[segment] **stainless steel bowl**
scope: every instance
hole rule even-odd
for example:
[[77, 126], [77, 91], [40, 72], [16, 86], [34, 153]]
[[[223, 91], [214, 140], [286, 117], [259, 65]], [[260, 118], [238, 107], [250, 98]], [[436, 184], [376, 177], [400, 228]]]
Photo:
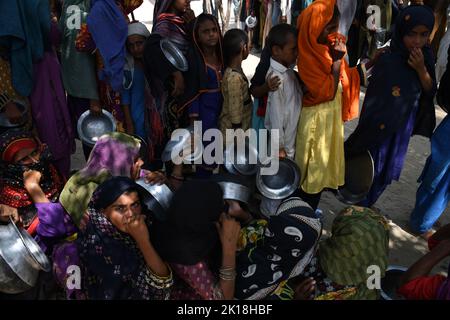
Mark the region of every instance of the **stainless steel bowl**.
[[167, 185], [163, 184], [158, 185], [154, 184], [154, 185], [146, 183], [142, 177], [135, 182], [145, 189], [151, 196], [144, 201], [146, 206], [152, 211], [157, 219], [161, 220], [165, 220], [167, 209], [168, 211], [173, 195], [173, 193]]
[[229, 173], [246, 175], [247, 176], [255, 175], [258, 170], [258, 152], [257, 147], [247, 141], [246, 140], [243, 152], [239, 150], [237, 145], [233, 143], [227, 145], [224, 151], [224, 165]]
[[345, 170], [345, 185], [339, 188], [336, 193], [337, 200], [350, 205], [356, 204], [364, 200], [371, 188], [374, 176], [374, 165], [373, 160], [369, 152], [366, 152], [346, 159]]
[[272, 161], [270, 159], [266, 160], [264, 164], [259, 167], [256, 178], [256, 185], [261, 194], [267, 198], [275, 200], [285, 199], [291, 195], [299, 187], [300, 179], [300, 170], [296, 163], [288, 158], [279, 159], [279, 168], [277, 174], [273, 175], [262, 175], [261, 172], [264, 166], [268, 165], [268, 161]]
[[[182, 161], [193, 163], [202, 158], [203, 154], [203, 148], [202, 137], [194, 132], [194, 128], [192, 126], [184, 129], [180, 129], [182, 134], [176, 140], [176, 131], [172, 134], [172, 138], [166, 145], [162, 153], [161, 157], [162, 161], [167, 162], [176, 160], [171, 157], [181, 157], [181, 153], [184, 149]], [[192, 137], [194, 140], [194, 148], [193, 152], [189, 152], [191, 147], [191, 141]]]
[[188, 69], [188, 64], [187, 60], [183, 54], [174, 43], [172, 43], [169, 39], [165, 38], [160, 41], [160, 46], [163, 53], [167, 60], [169, 60], [172, 65], [179, 70], [183, 72], [187, 71]]
[[254, 16], [250, 15], [245, 19], [245, 23], [248, 28], [252, 29], [256, 27], [258, 22], [257, 18]]
[[248, 204], [251, 194], [250, 189], [243, 185], [231, 182], [218, 182], [218, 183], [222, 189], [223, 193], [223, 199], [228, 200], [235, 200]]
[[15, 294], [27, 291], [35, 286], [38, 276], [40, 270], [48, 272], [51, 268], [50, 262], [39, 246], [29, 234], [23, 229], [19, 230], [13, 222], [5, 225], [0, 225], [0, 291], [9, 294]]
[[11, 129], [15, 128], [19, 128], [23, 126], [27, 123], [28, 117], [28, 111], [27, 107], [23, 104], [17, 101], [13, 101], [20, 110], [21, 112], [21, 119], [22, 120], [17, 123], [11, 123], [7, 117], [6, 116], [4, 112], [0, 113], [0, 127]]
[[116, 131], [116, 124], [113, 115], [105, 110], [102, 110], [102, 115], [94, 115], [88, 110], [81, 115], [79, 119], [77, 124], [77, 128], [78, 134], [83, 143], [89, 146], [94, 146], [97, 141], [102, 135]]
[[406, 272], [408, 268], [400, 266], [392, 266], [394, 265], [388, 267], [386, 271], [385, 276], [381, 281], [381, 291], [380, 293], [383, 300], [404, 300], [404, 298], [396, 293], [399, 286], [399, 281], [401, 276]]

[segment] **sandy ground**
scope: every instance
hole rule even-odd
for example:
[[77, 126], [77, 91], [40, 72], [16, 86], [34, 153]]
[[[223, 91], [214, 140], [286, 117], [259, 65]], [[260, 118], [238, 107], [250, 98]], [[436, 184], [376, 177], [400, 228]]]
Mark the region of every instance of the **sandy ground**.
[[[388, 216], [391, 220], [390, 241], [390, 265], [410, 266], [427, 251], [426, 241], [408, 233], [408, 226], [409, 216], [415, 204], [415, 196], [418, 186], [417, 179], [421, 173], [426, 160], [430, 153], [430, 145], [429, 140], [422, 137], [414, 136], [411, 140], [400, 180], [389, 186], [376, 204], [383, 214]], [[346, 205], [338, 201], [332, 193], [325, 192], [318, 207], [323, 211], [324, 223], [324, 235], [329, 235], [333, 219]], [[142, 6], [135, 11], [135, 17], [150, 27], [153, 8], [149, 0], [146, 0]], [[251, 54], [242, 67], [250, 80], [259, 61], [258, 56]], [[80, 169], [85, 163], [80, 144], [78, 140], [76, 153], [72, 157], [72, 169]], [[346, 137], [355, 129], [358, 119], [345, 124], [345, 135]], [[449, 205], [441, 217], [440, 222], [443, 225], [450, 223], [450, 207]], [[437, 272], [447, 272], [449, 258], [437, 266], [433, 271]], [[201, 1], [192, 1], [191, 6], [197, 15], [201, 12]], [[445, 114], [438, 106], [436, 112], [438, 123], [442, 120]], [[361, 92], [361, 104], [365, 94]]]

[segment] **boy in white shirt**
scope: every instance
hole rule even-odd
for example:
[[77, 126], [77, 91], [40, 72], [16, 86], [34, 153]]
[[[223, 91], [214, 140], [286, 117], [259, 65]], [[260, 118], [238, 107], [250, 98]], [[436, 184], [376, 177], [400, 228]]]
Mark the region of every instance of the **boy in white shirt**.
[[297, 48], [297, 31], [293, 26], [286, 24], [280, 24], [275, 26], [270, 30], [267, 41], [271, 54], [270, 67], [267, 73], [266, 78], [278, 76], [281, 81], [279, 88], [275, 91], [269, 92], [265, 120], [265, 125], [266, 129], [279, 129], [279, 155], [281, 158], [288, 157], [294, 160], [295, 150], [295, 142], [303, 95], [298, 74], [293, 69], [296, 62], [298, 53]]

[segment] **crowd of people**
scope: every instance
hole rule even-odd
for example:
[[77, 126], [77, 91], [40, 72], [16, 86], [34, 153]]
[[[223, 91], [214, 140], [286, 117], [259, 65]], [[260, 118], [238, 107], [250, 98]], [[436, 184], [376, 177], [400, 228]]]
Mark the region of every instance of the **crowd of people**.
[[[131, 14], [144, 0], [17, 0], [12, 3], [0, 2], [0, 19], [11, 23], [0, 25], [0, 115], [9, 125], [0, 124], [0, 224], [15, 223], [32, 235], [53, 265], [49, 273], [41, 272], [34, 289], [15, 295], [0, 292], [0, 299], [178, 299], [248, 299], [315, 300], [380, 299], [380, 289], [367, 286], [369, 266], [379, 266], [382, 278], [388, 266], [389, 244], [389, 223], [374, 205], [392, 181], [399, 180], [412, 135], [421, 135], [431, 140], [431, 152], [421, 175], [415, 206], [410, 219], [410, 232], [427, 239], [431, 251], [411, 267], [400, 280], [398, 291], [406, 299], [450, 299], [450, 278], [429, 274], [434, 266], [450, 254], [449, 225], [434, 233], [434, 226], [450, 201], [450, 146], [446, 138], [450, 132], [450, 119], [448, 114], [436, 128], [435, 101], [447, 112], [450, 106], [450, 69], [436, 77], [436, 59], [439, 52], [448, 58], [450, 49], [442, 49], [448, 1], [404, 1], [390, 0], [238, 1], [238, 28], [223, 30], [223, 18], [207, 0], [203, 14], [195, 16], [188, 0], [155, 0], [152, 31]], [[203, 132], [209, 129], [228, 130], [266, 129], [277, 130], [279, 150], [271, 150], [274, 158], [294, 160], [300, 171], [300, 182], [292, 195], [274, 202], [255, 191], [251, 195], [254, 205], [226, 198], [217, 178], [226, 171], [224, 164], [203, 162], [194, 166], [162, 160], [163, 150], [176, 129], [189, 127], [200, 120]], [[345, 166], [347, 158], [369, 152], [374, 164], [374, 181], [364, 200], [341, 211], [333, 221], [331, 237], [323, 238], [318, 208], [323, 191], [340, 189], [345, 183]], [[93, 147], [82, 143], [86, 164], [79, 171], [71, 171], [71, 155], [76, 151], [77, 121], [85, 111], [97, 116], [105, 110], [113, 115], [118, 130], [99, 137]], [[166, 184], [174, 193], [164, 217], [152, 211], [152, 197], [137, 180], [153, 185]], [[169, 40], [187, 60], [187, 71], [169, 63], [163, 54], [158, 54], [162, 40]], [[261, 58], [250, 83], [241, 66], [252, 50], [261, 49]], [[380, 27], [369, 29], [370, 5], [381, 8]], [[81, 286], [68, 286], [71, 265], [81, 269]], [[254, 191], [254, 177], [236, 175], [232, 180]], [[345, 141], [344, 123], [359, 118], [358, 126]], [[256, 16], [257, 27], [246, 26], [245, 17]], [[360, 112], [360, 87], [367, 88]], [[380, 28], [386, 34], [382, 44], [378, 43]], [[204, 140], [203, 148], [214, 142]]]

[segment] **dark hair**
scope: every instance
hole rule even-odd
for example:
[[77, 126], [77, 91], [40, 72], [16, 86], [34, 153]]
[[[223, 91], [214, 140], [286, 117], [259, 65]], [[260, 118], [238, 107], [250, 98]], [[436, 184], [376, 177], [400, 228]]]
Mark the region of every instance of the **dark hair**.
[[287, 44], [288, 38], [289, 35], [293, 35], [295, 37], [297, 36], [297, 32], [296, 28], [291, 25], [287, 24], [279, 24], [275, 26], [269, 31], [269, 33], [267, 39], [267, 45], [271, 51], [274, 46], [280, 46], [278, 47], [282, 48]]
[[214, 23], [219, 28], [218, 32], [220, 33], [221, 32], [220, 27], [217, 20], [213, 15], [205, 13], [202, 13], [196, 18], [195, 23], [194, 31], [194, 35], [197, 39], [198, 35], [199, 24], [200, 25], [206, 21], [210, 21]]
[[241, 44], [248, 44], [249, 39], [247, 33], [240, 29], [230, 29], [225, 33], [223, 41], [223, 48], [225, 63], [226, 66], [228, 66], [230, 61], [238, 55], [241, 51]]
[[199, 50], [202, 51], [202, 49], [199, 43], [197, 43], [198, 39], [198, 32], [199, 26], [203, 23], [207, 21], [210, 21], [214, 23], [217, 27], [219, 35], [219, 41], [217, 45], [216, 46], [216, 52], [217, 56], [221, 58], [221, 63], [223, 63], [222, 53], [222, 49], [220, 44], [222, 41], [222, 36], [220, 26], [216, 17], [210, 14], [202, 13], [196, 18], [194, 26], [194, 30], [193, 35], [194, 39], [197, 44]]

